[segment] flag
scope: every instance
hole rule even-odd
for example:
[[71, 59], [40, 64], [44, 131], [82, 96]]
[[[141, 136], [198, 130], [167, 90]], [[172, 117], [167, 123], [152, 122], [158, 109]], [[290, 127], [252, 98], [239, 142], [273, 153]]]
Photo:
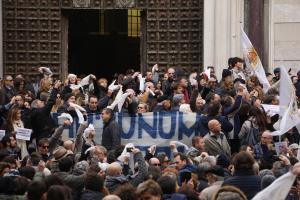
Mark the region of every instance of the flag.
[[291, 101], [293, 93], [294, 87], [292, 83], [291, 79], [288, 73], [284, 67], [281, 67], [280, 74], [281, 74], [280, 79], [279, 94], [280, 94], [279, 98], [279, 102], [280, 112], [279, 111], [280, 116], [283, 116], [286, 110], [288, 109], [290, 101]]
[[[284, 112], [282, 118], [280, 122], [280, 130], [273, 132], [272, 131], [272, 135], [281, 135], [285, 133], [295, 126], [299, 124], [300, 124], [300, 110], [298, 109], [296, 92], [294, 87], [286, 70], [283, 66], [281, 69], [280, 95], [280, 101], [281, 99], [280, 106], [282, 104]], [[285, 105], [287, 102], [287, 106]]]
[[265, 92], [266, 92], [270, 86], [269, 82], [268, 81], [263, 67], [260, 59], [258, 56], [258, 55], [251, 42], [246, 34], [243, 29], [241, 30], [242, 36], [242, 49], [244, 58], [247, 68], [254, 72], [260, 82], [263, 86], [264, 93]]

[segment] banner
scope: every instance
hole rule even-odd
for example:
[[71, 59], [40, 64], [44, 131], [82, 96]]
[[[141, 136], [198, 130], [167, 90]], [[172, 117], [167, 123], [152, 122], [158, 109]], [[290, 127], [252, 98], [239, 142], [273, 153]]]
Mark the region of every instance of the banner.
[[[204, 135], [203, 130], [198, 128], [197, 123], [200, 119], [200, 116], [195, 113], [168, 112], [148, 112], [150, 113], [139, 114], [131, 116], [125, 113], [116, 113], [116, 120], [119, 124], [121, 135], [121, 140], [122, 144], [132, 143], [142, 150], [146, 150], [150, 145], [157, 145], [157, 150], [167, 152], [170, 150], [169, 145], [170, 141], [179, 141], [191, 147], [191, 138], [196, 135]], [[95, 142], [101, 145], [103, 127], [103, 123], [100, 115], [88, 115], [88, 124], [93, 124], [96, 132]], [[79, 126], [78, 121], [75, 118], [74, 122], [69, 129], [64, 130], [63, 139], [75, 138], [77, 130]], [[53, 113], [53, 117], [58, 124], [63, 122], [58, 122], [57, 113]]]

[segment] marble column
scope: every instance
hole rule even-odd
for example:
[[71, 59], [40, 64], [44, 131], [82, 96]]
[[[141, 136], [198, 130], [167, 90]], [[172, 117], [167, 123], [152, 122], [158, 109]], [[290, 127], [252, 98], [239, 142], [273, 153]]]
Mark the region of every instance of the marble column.
[[227, 67], [227, 62], [229, 57], [242, 56], [241, 48], [240, 43], [240, 28], [243, 22], [243, 0], [204, 0], [204, 45], [203, 50], [204, 66], [215, 66], [218, 78], [221, 78], [222, 70]]

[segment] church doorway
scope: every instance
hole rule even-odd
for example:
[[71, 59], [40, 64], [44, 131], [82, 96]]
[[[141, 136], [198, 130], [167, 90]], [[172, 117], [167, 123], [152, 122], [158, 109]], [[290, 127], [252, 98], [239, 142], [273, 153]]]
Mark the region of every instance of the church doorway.
[[141, 33], [141, 15], [142, 11], [134, 9], [127, 10], [123, 9], [117, 10], [79, 10], [67, 10], [63, 12], [67, 19], [68, 31], [67, 39], [68, 43], [66, 58], [68, 59], [67, 64], [69, 73], [74, 73], [83, 76], [92, 73], [98, 78], [103, 77], [112, 80], [114, 73], [125, 73], [127, 69], [131, 68], [136, 71], [140, 71], [141, 45], [140, 39]]

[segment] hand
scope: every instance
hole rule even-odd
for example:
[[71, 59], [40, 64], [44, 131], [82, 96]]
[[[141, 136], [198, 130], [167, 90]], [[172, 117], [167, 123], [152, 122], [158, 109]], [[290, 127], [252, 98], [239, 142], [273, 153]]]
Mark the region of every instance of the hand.
[[134, 101], [133, 100], [131, 96], [130, 94], [127, 98], [129, 104], [130, 104]]
[[130, 159], [128, 156], [124, 156], [124, 162], [122, 163], [127, 164], [128, 164]]
[[210, 155], [206, 152], [202, 152], [200, 155], [201, 158], [204, 158], [209, 156]]
[[279, 158], [282, 162], [283, 160], [284, 165], [289, 166], [287, 165], [291, 165], [290, 161], [289, 160], [286, 156], [282, 155], [280, 155]]
[[98, 175], [104, 179], [105, 179], [106, 173], [105, 175], [105, 171], [101, 170], [100, 170], [98, 174]]
[[96, 76], [92, 74], [90, 76], [91, 79], [96, 80]]
[[182, 188], [188, 188], [192, 190], [194, 189], [194, 185], [192, 177], [189, 181], [182, 182]]
[[295, 164], [292, 169], [292, 173], [295, 175], [299, 175], [300, 173], [300, 162], [299, 162]]
[[239, 90], [238, 89], [237, 96], [242, 96], [243, 97], [244, 96], [244, 92]]
[[64, 123], [65, 126], [70, 126], [72, 124], [70, 120], [65, 120]]
[[40, 161], [38, 165], [38, 170], [39, 172], [43, 172], [45, 168], [45, 162], [41, 160]]
[[150, 92], [150, 88], [148, 87], [146, 87], [145, 90], [145, 92], [149, 93]]
[[158, 71], [158, 64], [155, 64], [152, 68], [152, 73], [155, 73], [153, 72]]
[[137, 148], [134, 148], [133, 147], [132, 152], [134, 155], [140, 152], [141, 151]]
[[170, 145], [171, 150], [176, 149], [176, 145], [174, 141], [172, 141], [171, 140]]
[[29, 103], [27, 102], [24, 103], [25, 108], [30, 109], [31, 108]]
[[139, 72], [135, 72], [132, 76], [132, 78], [134, 78], [138, 76], [139, 74]]
[[107, 96], [111, 97], [113, 93], [113, 91], [109, 89], [107, 92]]
[[15, 104], [16, 100], [14, 99], [17, 97], [13, 96], [11, 99], [10, 104]]
[[58, 89], [61, 85], [62, 84], [60, 80], [57, 80], [54, 85], [54, 88]]
[[148, 150], [150, 154], [154, 155], [156, 150], [156, 145], [151, 145], [153, 146], [150, 146]]

